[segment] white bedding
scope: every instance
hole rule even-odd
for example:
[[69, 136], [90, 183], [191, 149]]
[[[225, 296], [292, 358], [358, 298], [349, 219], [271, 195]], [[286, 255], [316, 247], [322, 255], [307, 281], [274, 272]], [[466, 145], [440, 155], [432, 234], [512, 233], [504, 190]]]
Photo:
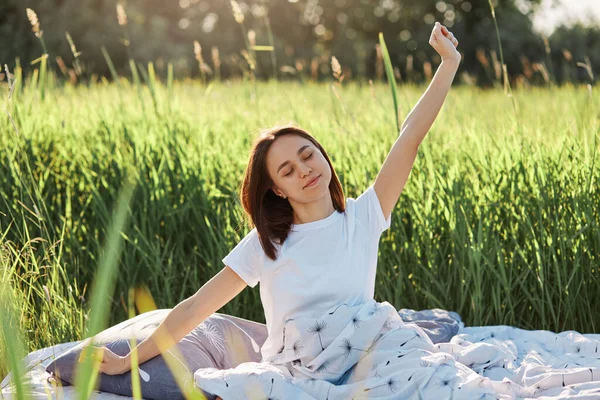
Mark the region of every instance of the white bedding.
[[[25, 379], [31, 384], [31, 397], [36, 400], [41, 399], [76, 399], [76, 393], [73, 386], [64, 386], [59, 387], [49, 373], [45, 371], [46, 366], [51, 363], [53, 359], [57, 357], [79, 343], [81, 341], [75, 341], [56, 345], [38, 350], [30, 353], [24, 360], [24, 364], [27, 365], [26, 370]], [[0, 385], [1, 391], [0, 399], [16, 399], [16, 390], [12, 382], [12, 371], [3, 380]], [[113, 400], [132, 399], [132, 397], [122, 396], [110, 393], [94, 391], [91, 399]]]
[[599, 335], [581, 335], [575, 332], [554, 333], [541, 331], [526, 331], [502, 326], [465, 329], [448, 342], [433, 343], [419, 326], [404, 322], [390, 303], [371, 300], [363, 304], [343, 307], [337, 306], [318, 316], [302, 317], [286, 320], [283, 338], [284, 346], [276, 355], [261, 363], [249, 362], [224, 370], [205, 368], [196, 370], [194, 377], [196, 386], [225, 400], [253, 398], [255, 393], [262, 397], [302, 400], [324, 399], [450, 399], [454, 400], [489, 399], [600, 399], [600, 370]]
[[[545, 330], [529, 331], [502, 325], [501, 326], [461, 327], [458, 334], [449, 342], [436, 344], [441, 352], [451, 354], [457, 362], [465, 364], [478, 374], [501, 385], [509, 386], [508, 380], [523, 387], [533, 388], [531, 397], [512, 397], [515, 398], [600, 400], [600, 334], [583, 334], [573, 331], [567, 331], [556, 334]], [[31, 352], [26, 358], [27, 370], [26, 376], [32, 386], [34, 399], [75, 399], [75, 392], [71, 386], [59, 387], [48, 381], [49, 375], [44, 369], [54, 358], [80, 342], [69, 342]], [[10, 373], [0, 384], [2, 399], [16, 399]], [[95, 391], [91, 398], [103, 400], [127, 399], [132, 398]]]

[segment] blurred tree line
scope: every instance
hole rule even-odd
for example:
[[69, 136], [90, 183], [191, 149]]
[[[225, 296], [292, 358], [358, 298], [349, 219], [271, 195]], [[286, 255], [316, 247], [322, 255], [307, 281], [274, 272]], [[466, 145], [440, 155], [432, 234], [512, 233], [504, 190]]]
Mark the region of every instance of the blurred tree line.
[[[345, 78], [385, 79], [378, 44], [378, 33], [383, 32], [399, 80], [422, 81], [430, 77], [441, 60], [428, 43], [433, 23], [438, 20], [448, 27], [460, 41], [459, 48], [464, 57], [458, 75], [467, 83], [488, 86], [501, 82], [501, 64], [495, 25], [491, 10], [493, 4], [498, 25], [505, 63], [512, 82], [530, 84], [562, 83], [569, 81], [594, 83], [593, 71], [600, 67], [600, 28], [577, 25], [571, 28], [560, 27], [547, 39], [533, 32], [531, 18], [542, 0], [491, 0], [438, 0], [178, 0], [165, 2], [161, 0], [3, 0], [0, 4], [0, 33], [3, 44], [0, 48], [0, 62], [13, 68], [18, 57], [25, 71], [36, 67], [35, 61], [47, 51], [49, 66], [71, 80], [85, 80], [99, 76], [111, 77], [103, 46], [120, 75], [131, 76], [130, 59], [142, 65], [152, 61], [159, 77], [165, 77], [168, 63], [173, 65], [175, 77], [225, 78], [250, 74], [261, 80], [275, 76], [279, 79], [331, 79], [331, 56], [335, 56], [341, 64]], [[29, 7], [35, 14], [25, 12]], [[74, 64], [76, 54], [79, 65]]]

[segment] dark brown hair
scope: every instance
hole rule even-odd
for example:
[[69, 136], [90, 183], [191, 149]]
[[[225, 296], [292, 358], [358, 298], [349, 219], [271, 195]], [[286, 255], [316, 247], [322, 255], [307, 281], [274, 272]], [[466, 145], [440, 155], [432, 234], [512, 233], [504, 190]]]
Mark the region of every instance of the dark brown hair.
[[271, 189], [272, 181], [267, 170], [266, 161], [267, 153], [272, 143], [279, 137], [292, 134], [300, 136], [309, 140], [320, 150], [331, 169], [331, 179], [329, 188], [334, 208], [340, 212], [345, 212], [345, 199], [342, 187], [329, 158], [325, 150], [316, 139], [303, 129], [290, 125], [272, 127], [260, 132], [251, 149], [248, 164], [245, 170], [240, 190], [240, 197], [243, 208], [250, 219], [251, 225], [255, 226], [263, 249], [266, 255], [274, 261], [277, 257], [275, 244], [282, 244], [289, 234], [293, 220], [293, 209], [288, 200], [277, 196]]

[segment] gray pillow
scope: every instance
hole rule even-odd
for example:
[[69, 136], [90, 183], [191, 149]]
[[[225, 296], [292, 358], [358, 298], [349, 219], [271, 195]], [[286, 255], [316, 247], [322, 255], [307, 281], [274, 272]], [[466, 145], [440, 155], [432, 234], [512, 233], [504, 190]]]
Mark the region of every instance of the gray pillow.
[[[214, 313], [185, 336], [176, 346], [183, 358], [177, 358], [170, 350], [165, 356], [175, 358], [185, 366], [186, 376], [182, 377], [191, 391], [201, 391], [194, 384], [193, 374], [197, 369], [209, 367], [221, 369], [235, 368], [240, 363], [251, 361], [260, 362], [261, 358], [260, 349], [267, 338], [267, 330], [264, 324], [224, 314]], [[118, 355], [123, 356], [130, 352], [129, 339], [132, 335], [138, 343], [150, 336], [167, 315], [171, 309], [161, 309], [142, 314], [109, 328], [97, 335], [96, 340], [98, 346], [105, 346]], [[170, 370], [162, 353], [140, 365], [140, 385], [143, 399], [185, 399]], [[89, 343], [90, 339], [86, 339], [59, 357], [47, 366], [46, 370], [64, 385], [73, 385], [80, 352]], [[96, 390], [132, 397], [131, 370], [123, 374], [115, 375], [99, 374]], [[210, 399], [216, 398], [212, 394], [203, 392]]]
[[442, 342], [449, 342], [453, 336], [457, 334], [464, 325], [459, 314], [453, 311], [449, 311], [437, 308], [418, 311], [405, 308], [401, 308], [398, 313], [402, 320], [407, 323], [414, 323], [424, 330], [434, 344]]

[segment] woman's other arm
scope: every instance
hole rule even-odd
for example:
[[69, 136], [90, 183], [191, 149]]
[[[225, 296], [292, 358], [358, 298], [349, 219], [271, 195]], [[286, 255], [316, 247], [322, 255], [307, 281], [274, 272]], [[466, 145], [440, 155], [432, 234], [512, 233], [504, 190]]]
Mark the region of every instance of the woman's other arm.
[[101, 365], [100, 371], [111, 374], [124, 373], [131, 369], [131, 355], [133, 351], [137, 350], [139, 365], [167, 350], [177, 343], [205, 319], [220, 309], [241, 292], [247, 285], [230, 267], [226, 266], [193, 295], [176, 305], [151, 335], [132, 349], [128, 355], [119, 358], [121, 367], [117, 369], [111, 361]]

